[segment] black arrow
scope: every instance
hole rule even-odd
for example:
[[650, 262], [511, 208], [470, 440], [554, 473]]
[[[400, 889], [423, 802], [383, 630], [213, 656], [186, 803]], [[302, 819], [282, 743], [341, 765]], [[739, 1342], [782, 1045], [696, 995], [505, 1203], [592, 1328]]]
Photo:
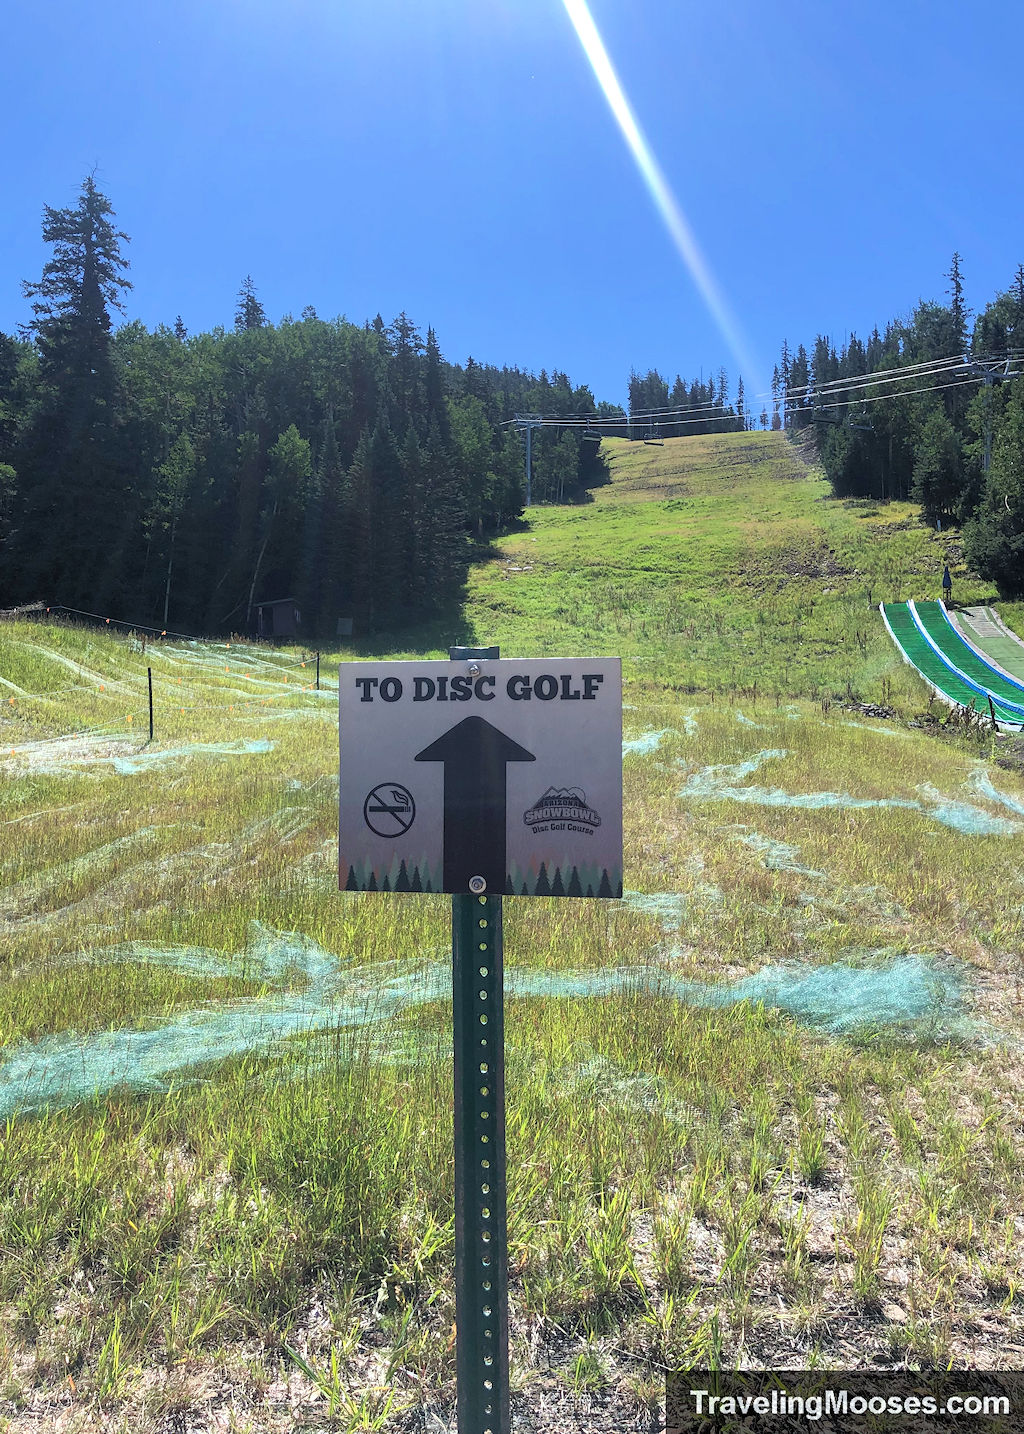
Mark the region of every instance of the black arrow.
[[444, 762], [444, 826], [443, 889], [449, 892], [467, 893], [471, 876], [483, 876], [488, 894], [502, 894], [506, 881], [506, 765], [509, 761], [535, 761], [536, 757], [480, 716], [468, 716], [415, 756], [414, 760]]

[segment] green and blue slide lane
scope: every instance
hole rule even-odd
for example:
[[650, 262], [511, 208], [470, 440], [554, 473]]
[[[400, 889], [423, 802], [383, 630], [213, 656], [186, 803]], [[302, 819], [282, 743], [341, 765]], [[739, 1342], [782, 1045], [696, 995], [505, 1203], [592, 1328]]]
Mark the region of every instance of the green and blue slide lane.
[[[990, 701], [998, 725], [1017, 729], [1024, 727], [1024, 691], [990, 668], [958, 637], [937, 612], [927, 612], [931, 608], [938, 609], [939, 604], [920, 604], [925, 611], [922, 616], [914, 603], [882, 603], [880, 608], [887, 630], [906, 661], [915, 668], [933, 690], [947, 702], [986, 714]], [[949, 651], [944, 651], [935, 633], [940, 631]], [[976, 669], [961, 654], [977, 663]], [[942, 626], [931, 630], [936, 623]]]
[[1024, 687], [986, 661], [963, 640], [947, 620], [942, 605], [937, 602], [916, 603], [911, 599], [907, 605], [926, 640], [937, 652], [967, 683], [984, 695], [1001, 700], [1009, 709], [1019, 708], [1024, 721]]
[[992, 667], [1024, 689], [1024, 642], [1012, 632], [995, 612], [988, 608], [959, 610], [953, 616], [943, 607], [942, 612], [946, 620], [962, 639]]

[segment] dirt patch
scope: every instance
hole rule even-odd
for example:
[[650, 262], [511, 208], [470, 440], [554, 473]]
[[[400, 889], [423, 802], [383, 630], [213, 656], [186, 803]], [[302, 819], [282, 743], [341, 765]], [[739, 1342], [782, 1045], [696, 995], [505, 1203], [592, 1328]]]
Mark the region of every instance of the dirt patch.
[[909, 518], [892, 523], [880, 524], [873, 528], [873, 535], [888, 536], [901, 532], [914, 530], [920, 527], [919, 521], [915, 518]]
[[1000, 734], [996, 739], [999, 749], [995, 757], [996, 764], [1002, 769], [1015, 772], [1024, 772], [1024, 738]]
[[854, 570], [840, 563], [831, 549], [823, 546], [819, 548], [791, 551], [785, 551], [776, 559], [775, 566], [777, 570], [788, 575], [816, 579], [847, 577], [854, 576]]

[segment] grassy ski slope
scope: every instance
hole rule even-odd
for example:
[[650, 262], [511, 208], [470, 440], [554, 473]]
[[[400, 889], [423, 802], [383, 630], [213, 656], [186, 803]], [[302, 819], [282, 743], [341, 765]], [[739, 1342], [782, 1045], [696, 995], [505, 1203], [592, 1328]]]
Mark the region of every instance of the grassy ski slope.
[[[424, 631], [379, 634], [322, 657], [319, 694], [305, 652], [239, 643], [158, 643], [52, 622], [0, 623], [0, 1099], [5, 1120], [0, 1179], [0, 1412], [13, 1429], [256, 1431], [410, 1429], [454, 1427], [450, 902], [444, 897], [337, 891], [337, 695], [328, 690], [339, 658], [445, 655], [449, 640], [501, 642], [503, 655], [622, 653], [626, 680], [623, 770], [626, 895], [622, 901], [507, 898], [504, 910], [513, 1385], [515, 1427], [627, 1429], [650, 1421], [668, 1366], [1019, 1365], [1023, 1267], [1024, 1063], [1020, 1038], [1024, 778], [1009, 738], [927, 728], [928, 689], [886, 636], [876, 605], [937, 595], [947, 549], [907, 505], [840, 502], [781, 434], [608, 445], [612, 482], [579, 508], [536, 508], [473, 568], [464, 616]], [[958, 597], [985, 602], [985, 585], [956, 569]], [[153, 669], [157, 735], [147, 743], [147, 666]], [[888, 705], [883, 720], [841, 705], [849, 697]]]

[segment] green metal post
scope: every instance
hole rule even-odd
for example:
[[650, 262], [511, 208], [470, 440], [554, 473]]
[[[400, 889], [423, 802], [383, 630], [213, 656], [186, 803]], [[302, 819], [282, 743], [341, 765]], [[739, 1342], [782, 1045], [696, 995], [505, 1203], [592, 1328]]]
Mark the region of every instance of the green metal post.
[[506, 1184], [503, 1003], [502, 896], [453, 895], [453, 973], [454, 983], [456, 1367], [459, 1434], [509, 1434]]
[[[452, 896], [454, 1083], [457, 1434], [510, 1434], [507, 1275], [507, 1238], [504, 1065], [502, 894], [469, 893]], [[498, 646], [482, 648], [452, 647], [448, 653], [454, 662], [499, 658]]]

